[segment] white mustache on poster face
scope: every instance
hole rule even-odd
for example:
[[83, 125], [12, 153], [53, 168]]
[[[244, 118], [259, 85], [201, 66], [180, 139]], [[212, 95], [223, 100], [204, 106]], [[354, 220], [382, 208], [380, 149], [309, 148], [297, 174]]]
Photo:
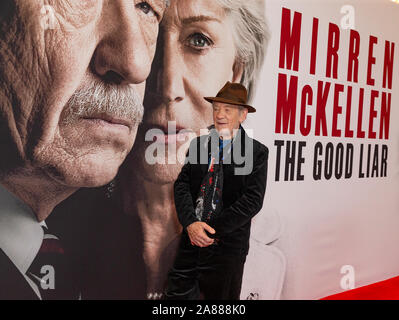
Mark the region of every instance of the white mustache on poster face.
[[129, 123], [132, 127], [141, 123], [143, 119], [144, 111], [144, 107], [140, 96], [134, 87], [129, 85], [121, 86], [113, 85], [101, 82], [92, 82], [89, 86], [76, 90], [69, 100], [64, 109], [62, 116], [62, 122], [66, 124], [71, 124], [79, 118], [92, 117], [103, 115], [124, 120]]

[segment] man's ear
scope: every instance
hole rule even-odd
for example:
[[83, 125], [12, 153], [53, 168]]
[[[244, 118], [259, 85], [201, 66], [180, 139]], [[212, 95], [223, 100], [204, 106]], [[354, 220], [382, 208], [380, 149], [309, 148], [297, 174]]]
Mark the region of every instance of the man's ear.
[[233, 65], [233, 75], [232, 82], [235, 83], [240, 83], [244, 72], [244, 63], [240, 62], [237, 59]]
[[248, 111], [247, 107], [246, 109], [245, 107], [244, 109], [242, 109], [240, 117], [241, 123], [245, 121], [247, 117]]

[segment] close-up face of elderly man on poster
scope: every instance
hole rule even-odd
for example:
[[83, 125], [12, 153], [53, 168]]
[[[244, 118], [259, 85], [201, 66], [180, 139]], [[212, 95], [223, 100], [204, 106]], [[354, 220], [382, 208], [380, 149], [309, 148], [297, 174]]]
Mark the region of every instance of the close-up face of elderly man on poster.
[[[0, 5], [0, 140], [2, 151], [0, 162], [0, 246], [2, 271], [9, 258], [23, 275], [37, 253], [42, 241], [43, 232], [38, 223], [46, 219], [56, 205], [81, 187], [97, 187], [105, 184], [114, 178], [120, 165], [132, 147], [144, 110], [142, 105], [146, 79], [149, 74], [155, 51], [160, 22], [167, 4], [166, 0], [1, 0]], [[2, 286], [0, 295], [13, 293], [18, 294], [9, 288]], [[26, 243], [31, 244], [33, 250], [27, 248]], [[1, 277], [8, 277], [2, 272]]]
[[3, 149], [1, 164], [2, 184], [22, 198], [28, 197], [37, 213], [44, 218], [51, 210], [42, 208], [35, 191], [40, 184], [40, 190], [57, 190], [57, 194], [49, 195], [46, 201], [48, 207], [57, 202], [56, 198], [68, 193], [81, 186], [98, 186], [109, 182], [115, 175], [119, 166], [133, 145], [138, 125], [142, 119], [143, 111], [142, 101], [145, 87], [145, 81], [149, 73], [155, 50], [159, 24], [165, 8], [165, 0], [132, 1], [118, 0], [56, 0], [48, 1], [26, 0], [3, 0], [0, 5], [1, 18], [0, 23], [0, 55], [2, 66], [0, 71], [1, 145]]

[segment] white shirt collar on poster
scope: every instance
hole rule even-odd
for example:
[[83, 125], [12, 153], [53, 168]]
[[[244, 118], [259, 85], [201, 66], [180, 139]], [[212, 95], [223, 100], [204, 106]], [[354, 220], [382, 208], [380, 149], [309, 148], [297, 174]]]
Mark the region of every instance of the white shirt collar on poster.
[[32, 263], [40, 249], [43, 239], [44, 233], [41, 225], [46, 226], [45, 222], [38, 222], [34, 214], [30, 208], [10, 192], [0, 185], [0, 248], [8, 257], [28, 282], [39, 298], [41, 298], [38, 288], [29, 277], [26, 276], [26, 272]]

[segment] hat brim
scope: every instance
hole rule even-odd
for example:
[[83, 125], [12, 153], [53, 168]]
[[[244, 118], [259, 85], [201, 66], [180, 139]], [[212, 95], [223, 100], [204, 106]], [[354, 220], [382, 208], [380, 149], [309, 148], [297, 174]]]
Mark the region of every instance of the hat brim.
[[234, 101], [220, 97], [204, 97], [205, 100], [211, 103], [214, 102], [220, 102], [234, 105], [246, 107], [247, 108], [249, 113], [253, 113], [257, 110], [253, 107], [249, 105], [243, 104], [236, 101]]

